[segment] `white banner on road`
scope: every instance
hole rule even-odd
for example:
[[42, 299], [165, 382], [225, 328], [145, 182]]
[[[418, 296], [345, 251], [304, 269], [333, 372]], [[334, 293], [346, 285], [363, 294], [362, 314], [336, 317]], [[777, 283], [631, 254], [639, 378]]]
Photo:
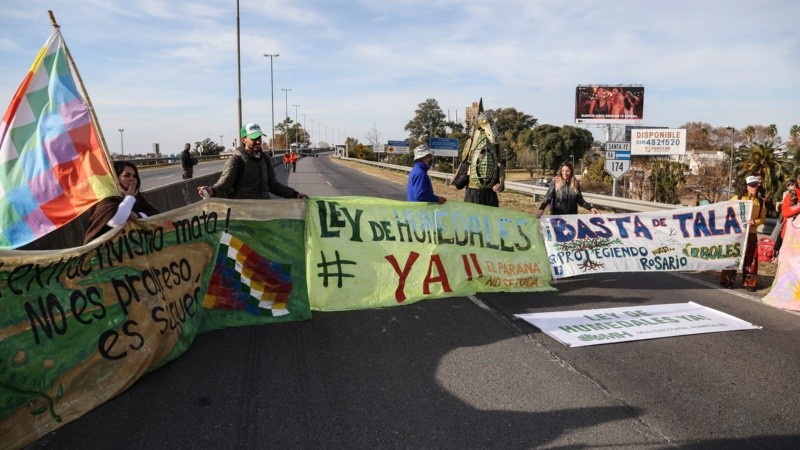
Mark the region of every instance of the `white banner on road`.
[[590, 273], [715, 270], [739, 268], [745, 250], [748, 230], [747, 222], [752, 206], [752, 201], [727, 201], [703, 206], [665, 211], [593, 215], [565, 215], [543, 216], [540, 221], [554, 279]]
[[568, 347], [576, 347], [687, 335], [740, 330], [761, 329], [761, 327], [716, 310], [691, 302], [674, 304], [635, 306], [587, 310], [521, 314], [514, 315], [531, 324]]

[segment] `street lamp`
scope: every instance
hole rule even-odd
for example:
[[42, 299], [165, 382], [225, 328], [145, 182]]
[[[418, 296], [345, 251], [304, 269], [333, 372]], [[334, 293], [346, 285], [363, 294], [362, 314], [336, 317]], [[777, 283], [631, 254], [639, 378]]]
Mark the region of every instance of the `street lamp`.
[[124, 148], [123, 135], [124, 129], [121, 128], [117, 130], [120, 132], [121, 150], [121, 155], [124, 156]]
[[295, 109], [295, 124], [293, 128], [295, 129], [295, 133], [294, 142], [298, 142], [297, 130], [298, 132], [298, 122], [297, 124], [298, 116], [298, 109], [300, 105], [296, 104], [292, 104]]
[[731, 137], [730, 142], [731, 146], [730, 155], [729, 173], [728, 194], [729, 199], [732, 195], [732, 172], [734, 152], [733, 138], [735, 132], [735, 128], [730, 126], [726, 126], [725, 129], [731, 131]]
[[[285, 122], [288, 118], [289, 120], [288, 111], [288, 91], [292, 91], [290, 90], [292, 89], [282, 88], [282, 92], [283, 90], [285, 94]], [[285, 134], [287, 149], [289, 145], [288, 138], [288, 127], [285, 127]]]
[[311, 131], [309, 135], [310, 144], [313, 148], [313, 127], [314, 119], [309, 119], [311, 126], [310, 124], [310, 129]]
[[[303, 128], [304, 134], [307, 134], [306, 125], [306, 118], [308, 114], [306, 113], [303, 114], [304, 118]], [[304, 143], [305, 141], [305, 136], [304, 138]]]
[[264, 56], [270, 58], [270, 75], [271, 97], [271, 107], [272, 129], [272, 140], [270, 144], [270, 149], [273, 149], [275, 137], [274, 114], [274, 94], [273, 71], [273, 57], [279, 57], [279, 54], [264, 54]]
[[220, 144], [224, 149], [223, 139], [223, 135], [221, 134], [219, 135], [220, 139]]

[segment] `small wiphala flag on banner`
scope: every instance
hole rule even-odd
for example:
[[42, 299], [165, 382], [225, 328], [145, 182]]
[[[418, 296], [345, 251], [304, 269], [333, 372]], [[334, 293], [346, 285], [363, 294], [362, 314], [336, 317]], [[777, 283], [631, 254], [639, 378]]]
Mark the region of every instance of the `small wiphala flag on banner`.
[[292, 289], [291, 268], [289, 264], [273, 262], [263, 257], [242, 241], [227, 232], [223, 232], [215, 265], [202, 306], [208, 309], [235, 310], [246, 311], [254, 315], [275, 317], [289, 314], [286, 303]]

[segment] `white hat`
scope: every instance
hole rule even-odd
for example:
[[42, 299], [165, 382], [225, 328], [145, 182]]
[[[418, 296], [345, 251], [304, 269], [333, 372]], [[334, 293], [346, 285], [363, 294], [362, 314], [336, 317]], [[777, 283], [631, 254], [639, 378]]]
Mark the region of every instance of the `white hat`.
[[746, 177], [746, 184], [750, 185], [751, 184], [758, 184], [759, 182], [758, 177], [756, 176], [751, 176], [753, 175]]
[[417, 160], [432, 154], [427, 145], [422, 144], [415, 148], [414, 153], [414, 159]]

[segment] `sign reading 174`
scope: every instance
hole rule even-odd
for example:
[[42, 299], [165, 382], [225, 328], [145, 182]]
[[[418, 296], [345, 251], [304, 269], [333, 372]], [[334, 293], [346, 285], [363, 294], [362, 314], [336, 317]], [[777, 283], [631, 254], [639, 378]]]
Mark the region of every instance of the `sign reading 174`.
[[606, 142], [606, 154], [605, 169], [610, 175], [616, 179], [618, 179], [630, 170], [630, 156], [631, 154], [629, 142]]

